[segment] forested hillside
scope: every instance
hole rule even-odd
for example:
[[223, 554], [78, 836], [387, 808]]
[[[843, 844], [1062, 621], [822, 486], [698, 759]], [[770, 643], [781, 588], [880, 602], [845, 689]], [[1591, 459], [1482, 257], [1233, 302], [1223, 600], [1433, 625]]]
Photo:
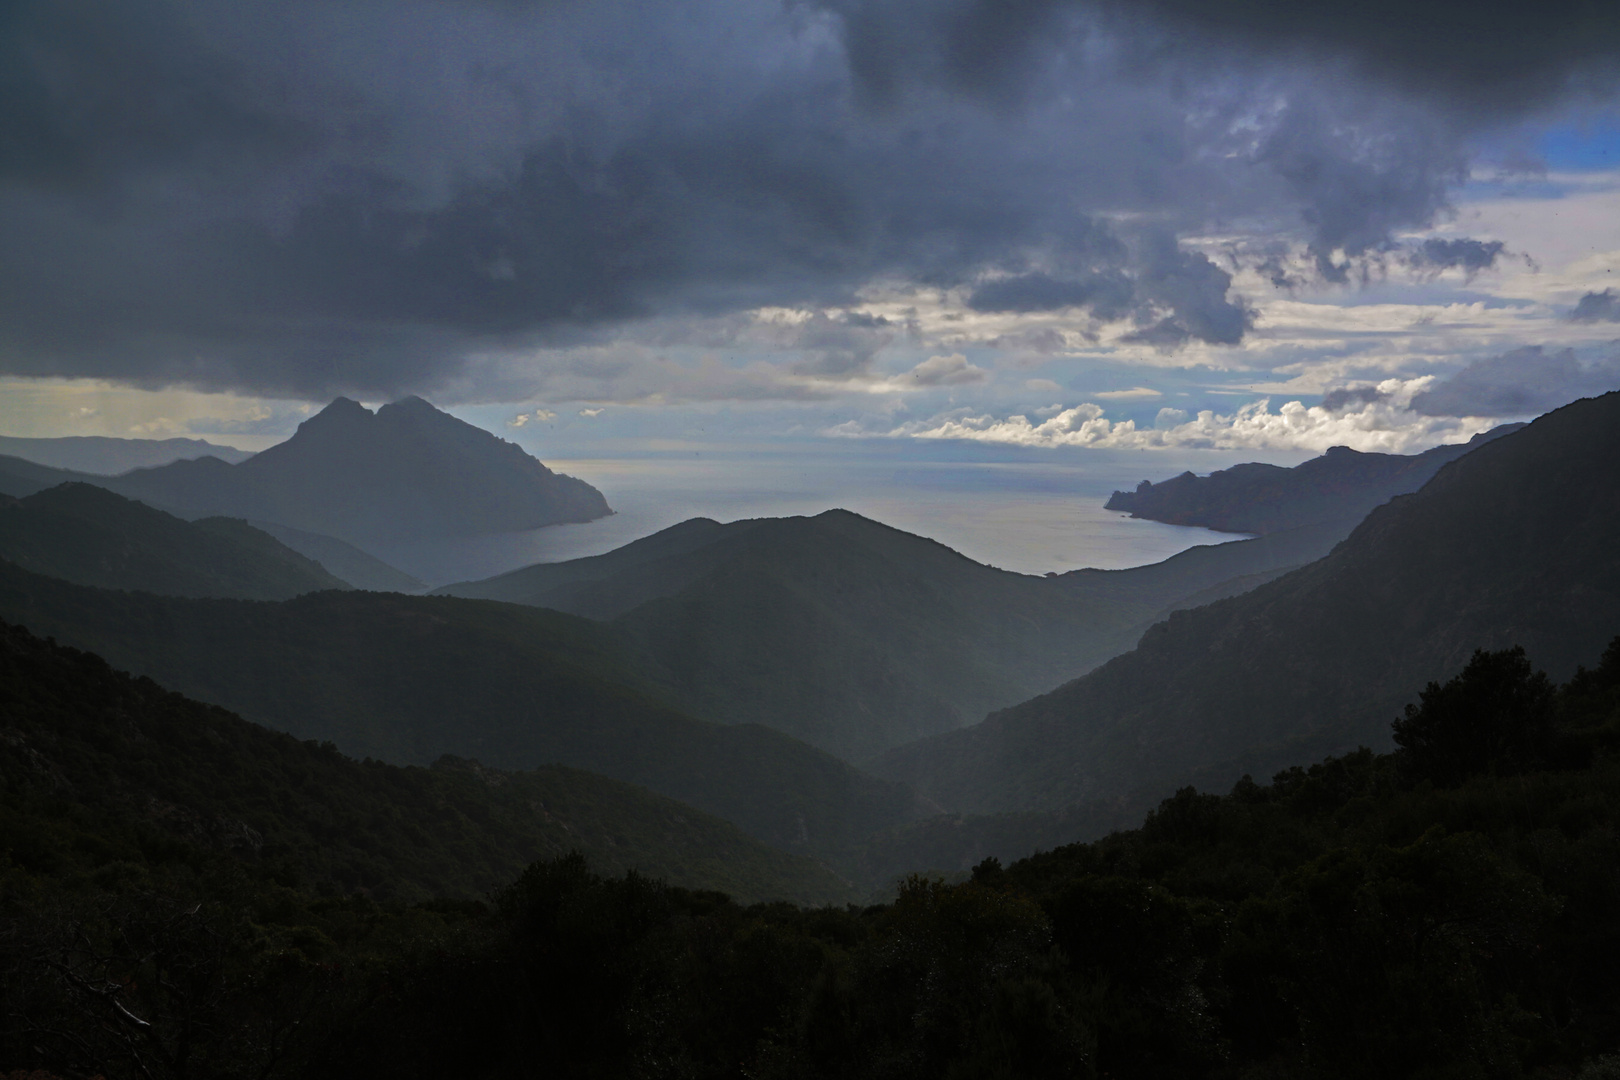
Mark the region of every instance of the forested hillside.
[[1163, 803], [1141, 828], [1005, 866], [988, 859], [960, 886], [912, 878], [891, 904], [865, 908], [751, 907], [639, 877], [602, 876], [577, 856], [537, 863], [484, 904], [380, 906], [361, 897], [324, 899], [274, 881], [215, 873], [131, 878], [128, 868], [79, 878], [14, 865], [3, 872], [0, 1060], [72, 1074], [177, 1078], [205, 1063], [217, 1075], [369, 1077], [646, 1076], [648, 1069], [694, 1077], [829, 1078], [1289, 1077], [1490, 1076], [1602, 1080], [1620, 1063], [1620, 870], [1620, 640], [1596, 668], [1557, 690], [1517, 651], [1477, 654], [1458, 677], [1424, 691], [1396, 723], [1397, 753], [1358, 752], [1210, 796], [1187, 788]]
[[0, 498], [0, 557], [34, 572], [81, 584], [175, 596], [276, 600], [325, 589], [347, 589], [352, 586], [317, 562], [281, 544], [274, 537], [239, 520], [215, 517], [191, 523], [90, 484], [71, 482], [18, 499]]
[[868, 832], [926, 812], [904, 786], [876, 779], [821, 751], [758, 725], [727, 726], [701, 721], [670, 706], [612, 634], [593, 622], [556, 612], [488, 602], [355, 591], [317, 593], [282, 603], [184, 600], [85, 588], [30, 574], [0, 562], [0, 617], [29, 626], [201, 700], [231, 708], [248, 719], [307, 739], [331, 740], [346, 754], [404, 764], [427, 764], [448, 753], [515, 770], [560, 762], [646, 787], [729, 820], [753, 836], [789, 850], [832, 856]]
[[98, 657], [40, 640], [19, 627], [0, 623], [0, 856], [21, 871], [66, 880], [151, 885], [148, 876], [204, 868], [217, 856], [230, 856], [259, 879], [337, 896], [358, 892], [380, 900], [475, 899], [510, 880], [530, 862], [579, 850], [611, 873], [637, 870], [694, 888], [721, 889], [740, 897], [822, 902], [847, 898], [845, 883], [809, 860], [773, 850], [708, 814], [621, 782], [559, 766], [501, 772], [465, 759], [443, 757], [429, 768], [404, 768], [345, 757], [330, 743], [303, 742], [114, 670]]

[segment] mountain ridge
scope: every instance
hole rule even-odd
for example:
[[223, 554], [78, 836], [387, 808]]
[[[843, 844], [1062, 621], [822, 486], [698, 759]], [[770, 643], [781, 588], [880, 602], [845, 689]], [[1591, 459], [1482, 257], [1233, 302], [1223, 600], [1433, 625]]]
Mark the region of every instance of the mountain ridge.
[[1047, 577], [1017, 574], [977, 563], [946, 546], [840, 509], [812, 516], [719, 522], [694, 518], [599, 556], [527, 567], [483, 581], [444, 586], [435, 594], [503, 600], [560, 610], [605, 622], [630, 639], [691, 710], [715, 720], [768, 724], [858, 764], [920, 735], [950, 730], [1050, 689], [1131, 647], [1145, 628], [1192, 597], [1214, 598], [1325, 554], [1339, 534], [1313, 528], [1191, 550], [1156, 565], [1122, 571], [1083, 570]]
[[1319, 456], [1291, 468], [1255, 463], [1242, 464], [1201, 477], [1189, 471], [1157, 484], [1145, 480], [1133, 491], [1114, 491], [1104, 507], [1129, 512], [1131, 516], [1170, 524], [1200, 526], [1226, 532], [1264, 534], [1335, 521], [1349, 522], [1344, 531], [1389, 498], [1417, 490], [1444, 465], [1480, 446], [1522, 428], [1523, 424], [1506, 424], [1474, 436], [1465, 443], [1442, 445], [1412, 456], [1360, 452], [1345, 446], [1333, 446]]
[[279, 600], [322, 589], [350, 589], [350, 583], [247, 523], [221, 517], [188, 522], [88, 483], [69, 482], [17, 499], [0, 496], [0, 557], [39, 573], [84, 585], [141, 591], [173, 596]]
[[211, 456], [235, 464], [253, 456], [251, 452], [194, 438], [134, 439], [100, 436], [70, 436], [51, 438], [0, 436], [0, 455], [15, 457], [45, 466], [104, 476], [118, 475], [136, 468], [159, 466], [179, 459]]
[[1458, 671], [1473, 649], [1524, 645], [1561, 679], [1620, 628], [1620, 550], [1611, 539], [1620, 528], [1620, 483], [1611, 464], [1620, 458], [1620, 392], [1566, 406], [1443, 467], [1424, 488], [1379, 507], [1325, 558], [1242, 595], [1172, 616], [1146, 633], [1137, 648], [1062, 688], [986, 718], [981, 724], [894, 750], [872, 766], [878, 774], [905, 781], [952, 810], [980, 813], [1056, 808], [1089, 799], [1155, 797], [1197, 773], [1214, 786], [1357, 746], [1384, 744], [1388, 717], [1426, 682]]

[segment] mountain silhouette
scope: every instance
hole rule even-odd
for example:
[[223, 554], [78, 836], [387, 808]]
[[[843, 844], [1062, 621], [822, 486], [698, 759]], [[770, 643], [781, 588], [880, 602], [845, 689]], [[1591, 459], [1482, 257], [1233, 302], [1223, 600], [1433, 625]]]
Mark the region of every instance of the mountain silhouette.
[[72, 482], [14, 500], [0, 496], [0, 557], [33, 571], [85, 585], [143, 591], [172, 596], [276, 600], [324, 589], [349, 589], [349, 583], [265, 533], [241, 521], [214, 517], [191, 523], [90, 484]]
[[878, 774], [905, 781], [953, 811], [988, 812], [1055, 808], [1085, 800], [1159, 797], [1192, 780], [1220, 789], [1246, 772], [1257, 776], [1360, 745], [1387, 746], [1390, 718], [1427, 683], [1459, 672], [1473, 651], [1522, 645], [1557, 679], [1600, 652], [1620, 622], [1620, 392], [1557, 410], [1444, 466], [1426, 486], [1374, 510], [1329, 556], [1237, 597], [1176, 614], [1147, 632], [1137, 648], [1056, 691], [990, 716], [978, 725], [896, 749], [873, 766]]
[[839, 509], [809, 517], [746, 520], [725, 524], [695, 518], [603, 555], [518, 570], [483, 581], [446, 586], [438, 592], [548, 607], [608, 622], [690, 710], [711, 720], [768, 725], [857, 763], [916, 738], [969, 725], [988, 712], [1054, 688], [1131, 647], [1167, 609], [1240, 591], [1325, 553], [1333, 539], [1305, 531], [1196, 549], [1154, 566], [1122, 571], [1087, 570], [1041, 578], [981, 565], [939, 543]]
[[97, 481], [110, 489], [188, 518], [222, 516], [259, 520], [337, 538], [364, 548], [409, 541], [533, 529], [554, 523], [591, 521], [612, 512], [600, 492], [578, 479], [555, 473], [517, 446], [442, 412], [420, 398], [410, 397], [373, 411], [342, 397], [302, 424], [291, 438], [234, 466], [206, 456]]
[[1179, 525], [1202, 526], [1220, 531], [1265, 534], [1328, 523], [1342, 523], [1344, 534], [1376, 506], [1397, 495], [1416, 491], [1446, 464], [1484, 444], [1520, 429], [1523, 424], [1508, 424], [1477, 435], [1466, 443], [1439, 446], [1415, 455], [1363, 453], [1344, 446], [1331, 447], [1323, 454], [1290, 469], [1258, 462], [1242, 464], [1201, 477], [1189, 471], [1157, 484], [1144, 480], [1133, 492], [1114, 491], [1105, 508], [1127, 512], [1133, 517]]
[[98, 436], [73, 436], [50, 438], [32, 438], [0, 436], [0, 454], [17, 457], [40, 465], [106, 476], [117, 475], [133, 469], [160, 466], [178, 460], [210, 456], [235, 464], [254, 456], [250, 452], [193, 438], [135, 439]]
[[317, 562], [356, 588], [377, 591], [415, 593], [425, 591], [426, 585], [418, 579], [392, 566], [367, 552], [337, 538], [304, 531], [266, 521], [250, 521], [250, 525], [270, 535], [287, 547]]

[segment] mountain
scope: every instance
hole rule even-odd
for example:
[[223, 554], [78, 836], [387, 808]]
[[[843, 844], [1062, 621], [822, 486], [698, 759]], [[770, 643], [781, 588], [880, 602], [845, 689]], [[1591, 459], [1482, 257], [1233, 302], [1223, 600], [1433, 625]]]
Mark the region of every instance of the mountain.
[[1264, 534], [1330, 522], [1343, 522], [1346, 533], [1372, 509], [1395, 496], [1418, 490], [1444, 465], [1486, 443], [1518, 430], [1523, 424], [1509, 424], [1475, 436], [1468, 443], [1440, 446], [1416, 455], [1362, 453], [1343, 446], [1332, 447], [1322, 455], [1289, 469], [1261, 463], [1243, 464], [1202, 477], [1189, 472], [1156, 484], [1144, 480], [1133, 492], [1114, 491], [1105, 508], [1129, 512], [1130, 516], [1179, 525], [1195, 525], [1228, 532]]
[[290, 549], [315, 560], [354, 587], [374, 591], [415, 593], [425, 591], [427, 586], [423, 582], [364, 551], [337, 538], [295, 529], [265, 521], [251, 521], [252, 526], [271, 536]]
[[29, 438], [0, 436], [0, 455], [12, 456], [45, 466], [99, 475], [116, 475], [138, 468], [160, 466], [179, 460], [211, 456], [235, 465], [253, 456], [250, 452], [197, 439], [177, 438], [157, 440], [86, 436], [51, 438]]
[[233, 855], [284, 874], [388, 898], [477, 897], [515, 877], [529, 863], [579, 850], [600, 867], [654, 874], [691, 887], [723, 890], [744, 899], [790, 899], [809, 904], [845, 900], [849, 891], [836, 877], [810, 860], [771, 849], [717, 818], [630, 785], [560, 766], [505, 773], [462, 759], [443, 758], [431, 768], [403, 768], [349, 760], [328, 744], [305, 743], [113, 670], [99, 657], [42, 641], [18, 627], [0, 623], [0, 856], [13, 866], [56, 874], [187, 857], [186, 851]]
[[639, 785], [729, 820], [751, 835], [785, 849], [832, 857], [868, 833], [925, 813], [904, 786], [877, 780], [822, 752], [758, 725], [724, 726], [697, 720], [664, 704], [628, 653], [604, 627], [572, 616], [517, 605], [358, 591], [315, 593], [282, 603], [177, 599], [75, 586], [0, 563], [0, 617], [106, 657], [110, 663], [299, 738], [330, 740], [349, 755], [405, 764], [428, 764], [447, 752], [501, 768], [531, 768], [551, 762], [578, 767]]
[[64, 483], [87, 483], [105, 485], [106, 478], [92, 474], [42, 465], [18, 457], [0, 456], [0, 495], [21, 498]]
[[89, 484], [71, 482], [18, 499], [0, 498], [0, 556], [29, 570], [81, 584], [178, 596], [280, 600], [321, 589], [348, 589], [350, 584], [247, 523], [218, 517], [191, 523]]
[[186, 517], [224, 516], [271, 522], [294, 529], [334, 537], [363, 548], [418, 540], [532, 529], [556, 523], [589, 521], [612, 513], [600, 493], [581, 480], [554, 473], [515, 445], [438, 410], [414, 396], [372, 411], [343, 397], [300, 425], [293, 437], [234, 466], [212, 457], [178, 462], [101, 481], [107, 488]]
[[1620, 393], [1568, 405], [1443, 467], [1423, 489], [1377, 508], [1329, 556], [1242, 595], [1175, 615], [1145, 634], [1137, 649], [1051, 693], [991, 716], [979, 725], [896, 749], [873, 766], [877, 774], [907, 782], [953, 811], [988, 812], [1054, 808], [1085, 800], [1159, 796], [1190, 780], [1218, 787], [1245, 773], [1260, 775], [1360, 744], [1386, 746], [1389, 718], [1426, 683], [1459, 671], [1474, 649], [1522, 645], [1560, 679], [1620, 629]]
[[1188, 597], [1250, 587], [1269, 576], [1322, 555], [1337, 537], [1307, 531], [1192, 550], [1156, 566], [1124, 571], [1085, 570], [1051, 577], [1024, 576], [979, 564], [939, 544], [839, 509], [815, 516], [720, 523], [696, 518], [600, 556], [529, 567], [480, 582], [446, 586], [438, 592], [548, 607], [608, 622], [694, 713], [726, 723], [764, 723], [856, 763], [922, 736], [962, 727], [991, 712], [1053, 688], [1131, 647], [1145, 628]]

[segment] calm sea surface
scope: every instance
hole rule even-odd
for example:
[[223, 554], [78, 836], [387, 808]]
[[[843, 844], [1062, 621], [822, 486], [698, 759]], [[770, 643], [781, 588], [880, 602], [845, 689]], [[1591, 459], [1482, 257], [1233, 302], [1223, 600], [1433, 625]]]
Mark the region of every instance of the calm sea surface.
[[837, 506], [941, 542], [978, 561], [1017, 572], [1036, 574], [1086, 567], [1119, 568], [1155, 562], [1192, 546], [1234, 540], [1234, 535], [1141, 521], [1102, 508], [1110, 492], [1146, 477], [1160, 480], [1180, 470], [1177, 462], [1103, 462], [1090, 467], [1044, 462], [867, 461], [858, 458], [778, 455], [767, 457], [548, 460], [554, 470], [582, 478], [602, 491], [617, 513], [601, 521], [380, 552], [391, 562], [433, 584], [481, 578], [525, 565], [600, 554], [694, 516], [726, 521], [767, 516], [812, 515]]

